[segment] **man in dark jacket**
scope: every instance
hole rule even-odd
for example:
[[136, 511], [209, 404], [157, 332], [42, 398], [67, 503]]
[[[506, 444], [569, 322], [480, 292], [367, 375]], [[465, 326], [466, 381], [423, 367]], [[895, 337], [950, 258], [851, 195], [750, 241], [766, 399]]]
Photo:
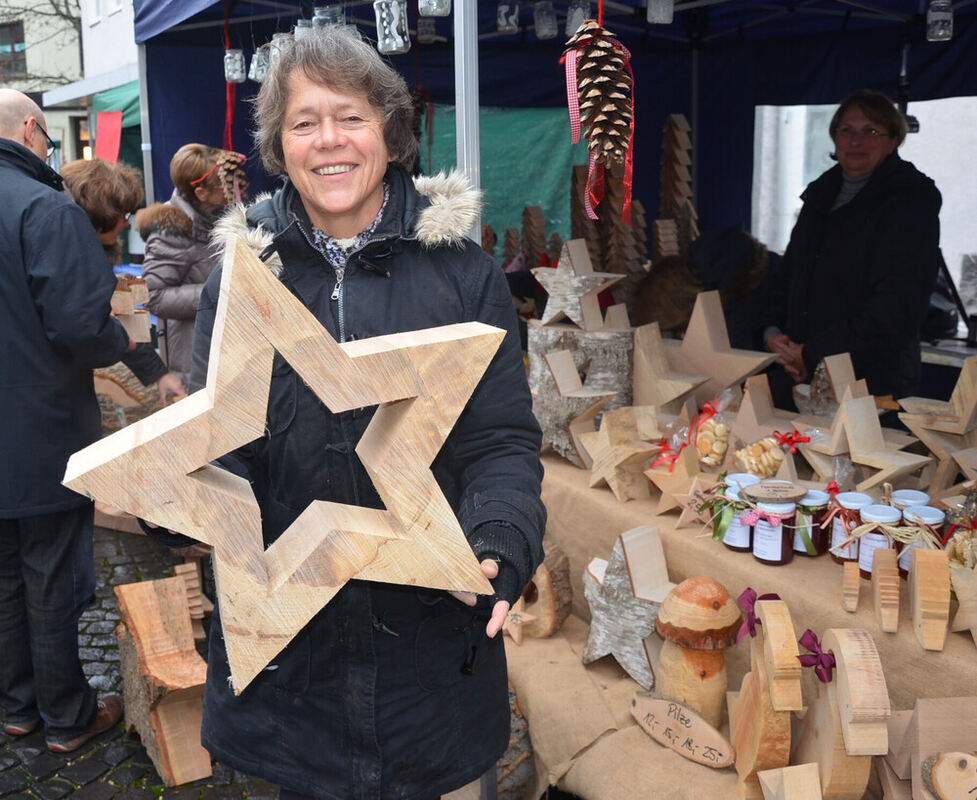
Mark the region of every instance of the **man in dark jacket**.
[[871, 394], [901, 397], [917, 393], [920, 373], [920, 329], [942, 258], [939, 247], [941, 196], [933, 181], [896, 153], [906, 134], [906, 123], [888, 97], [862, 89], [842, 102], [829, 127], [838, 164], [809, 185], [802, 196], [804, 203], [784, 257], [783, 282], [768, 304], [772, 326], [763, 338], [785, 368], [771, 373], [771, 386], [777, 406], [792, 409], [791, 385], [806, 379], [823, 357], [849, 351], [857, 377], [866, 379]]
[[62, 180], [45, 162], [49, 145], [42, 112], [28, 96], [13, 90], [0, 88], [0, 317], [0, 552], [0, 701], [5, 716], [4, 731], [11, 736], [27, 735], [43, 720], [49, 750], [68, 753], [116, 723], [123, 707], [117, 694], [98, 699], [83, 675], [78, 653], [78, 619], [94, 593], [92, 503], [60, 485], [69, 455], [100, 437], [100, 419], [90, 370], [117, 362], [131, 344], [122, 326], [110, 316], [110, 300], [115, 282], [93, 229], [84, 212], [62, 193]]

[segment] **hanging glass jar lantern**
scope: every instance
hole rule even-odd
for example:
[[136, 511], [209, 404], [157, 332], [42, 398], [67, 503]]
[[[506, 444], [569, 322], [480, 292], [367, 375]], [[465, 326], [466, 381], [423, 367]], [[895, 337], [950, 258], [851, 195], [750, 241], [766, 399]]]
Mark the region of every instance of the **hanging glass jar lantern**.
[[565, 28], [565, 34], [567, 38], [572, 37], [585, 19], [591, 18], [591, 9], [590, 0], [570, 0], [568, 7]]
[[231, 83], [243, 83], [246, 79], [246, 65], [243, 50], [239, 49], [227, 49], [224, 55], [224, 73], [226, 82]]
[[436, 27], [435, 20], [431, 18], [418, 18], [416, 27], [417, 33], [417, 41], [422, 44], [428, 44], [433, 43], [436, 39]]
[[333, 3], [314, 7], [312, 20], [314, 29], [320, 29], [328, 25], [344, 25], [346, 21], [343, 5], [342, 3]]
[[551, 39], [556, 37], [558, 32], [558, 27], [556, 15], [553, 6], [552, 0], [538, 0], [534, 4], [534, 25], [536, 33], [538, 39], [543, 40]]
[[410, 41], [408, 33], [406, 0], [375, 0], [374, 6], [377, 28], [377, 48], [379, 52], [387, 54], [407, 53], [410, 49]]
[[293, 34], [295, 40], [299, 40], [313, 34], [313, 24], [311, 20], [299, 19], [296, 22]]
[[519, 32], [519, 13], [520, 7], [518, 2], [513, 2], [510, 0], [500, 0], [497, 6], [497, 29], [499, 33], [508, 34], [514, 34]]
[[652, 24], [670, 24], [673, 22], [674, 10], [674, 0], [648, 0], [647, 15], [647, 21]]
[[288, 45], [292, 38], [290, 34], [286, 33], [276, 33], [272, 35], [272, 40], [269, 45], [269, 70], [274, 68], [280, 58], [282, 53]]
[[265, 80], [269, 69], [269, 44], [264, 44], [257, 49], [252, 56], [248, 74], [248, 78], [254, 82], [261, 83]]
[[418, 12], [420, 16], [433, 17], [442, 17], [450, 15], [451, 9], [451, 0], [418, 0]]
[[948, 41], [952, 39], [953, 31], [953, 4], [948, 0], [931, 0], [927, 8], [926, 23], [926, 41]]

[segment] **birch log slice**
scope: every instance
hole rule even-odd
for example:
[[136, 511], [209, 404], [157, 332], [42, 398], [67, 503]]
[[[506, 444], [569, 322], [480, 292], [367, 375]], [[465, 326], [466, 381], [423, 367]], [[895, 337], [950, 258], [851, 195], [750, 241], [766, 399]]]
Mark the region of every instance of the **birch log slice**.
[[570, 613], [572, 600], [572, 589], [570, 578], [568, 556], [560, 549], [554, 546], [546, 556], [523, 595], [526, 602], [526, 612], [535, 616], [535, 620], [523, 626], [523, 635], [535, 638], [547, 638], [558, 630]]

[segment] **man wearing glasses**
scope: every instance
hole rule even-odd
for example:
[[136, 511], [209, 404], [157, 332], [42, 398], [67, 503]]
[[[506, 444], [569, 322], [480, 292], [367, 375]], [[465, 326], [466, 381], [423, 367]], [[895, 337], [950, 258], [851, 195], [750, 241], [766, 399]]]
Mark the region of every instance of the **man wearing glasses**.
[[27, 736], [43, 721], [47, 748], [58, 753], [70, 752], [117, 723], [123, 707], [117, 694], [98, 698], [83, 675], [78, 652], [78, 619], [94, 595], [92, 503], [60, 486], [68, 455], [100, 437], [100, 419], [91, 376], [92, 368], [111, 365], [133, 346], [121, 325], [110, 314], [110, 300], [115, 284], [96, 234], [84, 211], [62, 192], [62, 178], [44, 162], [56, 146], [45, 131], [43, 112], [28, 96], [12, 89], [0, 89], [0, 288], [0, 562], [0, 702], [4, 731], [11, 736]]

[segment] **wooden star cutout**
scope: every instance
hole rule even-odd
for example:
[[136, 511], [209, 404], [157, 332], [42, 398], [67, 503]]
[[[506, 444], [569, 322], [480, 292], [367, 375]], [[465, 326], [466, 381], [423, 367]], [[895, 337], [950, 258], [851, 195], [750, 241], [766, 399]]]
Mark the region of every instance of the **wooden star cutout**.
[[598, 301], [599, 293], [626, 277], [619, 274], [594, 272], [585, 240], [577, 239], [565, 242], [556, 269], [544, 267], [532, 269], [532, 273], [547, 292], [548, 296], [540, 324], [546, 325], [567, 318], [584, 330], [600, 330], [604, 324]]
[[850, 457], [853, 463], [877, 470], [874, 474], [857, 484], [856, 489], [861, 492], [885, 482], [894, 482], [899, 478], [921, 469], [932, 461], [929, 457], [905, 452], [889, 448], [884, 438], [873, 396], [867, 396], [845, 400], [838, 413], [843, 416], [845, 431], [849, 443]]
[[599, 431], [581, 434], [582, 444], [592, 459], [589, 484], [592, 489], [606, 482], [619, 502], [648, 497], [650, 493], [648, 482], [644, 479], [643, 471], [647, 461], [661, 448], [638, 438], [638, 432], [634, 422], [633, 409], [624, 408], [604, 413]]
[[673, 498], [681, 509], [680, 515], [675, 525], [676, 529], [688, 526], [694, 522], [706, 522], [710, 520], [706, 512], [700, 513], [696, 508], [707, 499], [703, 492], [717, 482], [712, 478], [706, 478], [702, 476], [695, 476], [686, 490], [673, 493]]
[[977, 356], [969, 356], [964, 362], [957, 382], [948, 402], [924, 398], [911, 397], [898, 400], [906, 412], [923, 418], [919, 423], [925, 428], [961, 435], [977, 427]]
[[508, 634], [516, 645], [521, 645], [523, 637], [522, 626], [537, 621], [537, 617], [526, 612], [524, 599], [521, 596], [510, 609], [503, 624], [502, 630], [506, 634]]
[[654, 685], [654, 672], [651, 654], [644, 640], [654, 634], [654, 625], [661, 603], [675, 585], [668, 581], [666, 564], [660, 540], [653, 526], [648, 525], [633, 529], [619, 536], [608, 560], [592, 558], [584, 574], [584, 591], [590, 607], [591, 623], [582, 659], [586, 665], [606, 655], [612, 655], [634, 680], [647, 690]]
[[684, 447], [674, 463], [674, 467], [670, 470], [666, 464], [646, 470], [644, 474], [660, 491], [661, 495], [655, 513], [660, 515], [672, 509], [679, 507], [679, 501], [675, 499], [675, 495], [687, 492], [693, 481], [700, 473], [697, 451], [695, 447]]
[[[72, 489], [213, 546], [223, 625], [234, 690], [239, 694], [309, 620], [352, 578], [483, 593], [492, 591], [429, 467], [501, 342], [504, 332], [480, 323], [468, 323], [337, 344], [312, 315], [269, 271], [240, 239], [225, 257], [206, 386], [183, 400], [71, 456], [64, 481]], [[276, 349], [332, 412], [379, 405], [356, 450], [386, 507], [385, 511], [314, 500], [267, 550], [263, 546], [259, 508], [248, 481], [209, 463], [264, 434], [272, 363]]]
[[546, 415], [546, 425], [540, 424], [544, 431], [544, 440], [554, 440], [562, 438], [562, 427], [566, 430], [575, 453], [584, 467], [590, 469], [594, 461], [583, 444], [581, 435], [595, 431], [594, 419], [617, 393], [584, 388], [570, 351], [565, 350], [543, 355], [551, 372], [561, 401], [559, 407], [562, 413], [555, 421], [550, 414]]
[[633, 395], [635, 405], [648, 405], [658, 407], [662, 413], [677, 413], [686, 397], [710, 378], [706, 375], [689, 375], [674, 371], [669, 365], [658, 322], [654, 322], [635, 329], [634, 338]]
[[777, 355], [731, 348], [718, 290], [700, 293], [697, 297], [685, 336], [680, 342], [668, 340], [664, 342], [669, 363], [673, 370], [684, 373], [709, 375], [710, 379], [695, 389], [696, 401], [700, 406], [707, 402], [713, 402], [720, 392], [728, 387], [737, 386], [748, 376], [758, 372], [773, 362]]
[[[929, 484], [928, 493], [933, 497], [937, 497], [952, 489], [957, 475], [961, 468], [954, 456], [958, 452], [971, 450], [977, 447], [977, 430], [972, 430], [963, 434], [956, 434], [925, 428], [920, 416], [903, 413], [899, 413], [899, 418], [906, 426], [931, 452], [937, 463]], [[969, 454], [964, 452], [963, 459], [966, 464], [969, 460]], [[968, 478], [974, 477], [968, 474]]]
[[734, 452], [737, 447], [747, 446], [772, 435], [774, 431], [788, 433], [794, 430], [793, 420], [796, 415], [790, 412], [780, 411], [774, 407], [766, 374], [748, 377], [745, 383], [743, 398], [731, 426], [730, 435], [730, 444], [726, 460], [726, 466], [735, 465]]

